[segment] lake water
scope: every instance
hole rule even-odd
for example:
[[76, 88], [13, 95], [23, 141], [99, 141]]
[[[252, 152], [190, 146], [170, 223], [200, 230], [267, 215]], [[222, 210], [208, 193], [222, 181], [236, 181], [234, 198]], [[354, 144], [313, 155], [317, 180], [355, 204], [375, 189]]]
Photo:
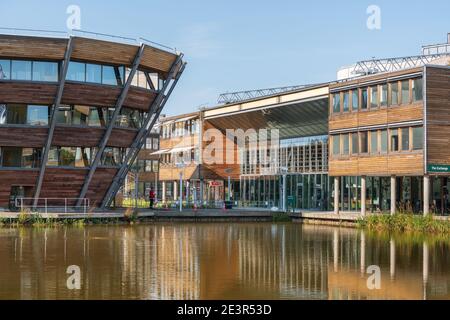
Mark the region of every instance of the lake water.
[[450, 299], [450, 239], [416, 237], [405, 235], [372, 234], [355, 229], [294, 224], [256, 223], [157, 223], [131, 226], [100, 226], [45, 228], [0, 228], [0, 299]]

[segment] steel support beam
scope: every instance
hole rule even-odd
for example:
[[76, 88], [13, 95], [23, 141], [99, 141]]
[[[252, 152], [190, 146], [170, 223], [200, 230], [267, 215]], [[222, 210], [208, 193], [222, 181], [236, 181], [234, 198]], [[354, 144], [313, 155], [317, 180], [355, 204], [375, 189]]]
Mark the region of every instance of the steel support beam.
[[115, 124], [116, 120], [119, 115], [128, 93], [130, 87], [141, 61], [145, 47], [143, 43], [139, 49], [134, 59], [130, 73], [126, 82], [116, 102], [114, 112], [112, 118], [111, 118], [105, 133], [99, 145], [98, 150], [95, 157], [87, 176], [86, 176], [84, 184], [79, 196], [76, 206], [80, 205], [82, 200], [86, 195], [91, 181], [101, 160], [101, 158], [108, 142]]
[[44, 148], [44, 150], [41, 161], [41, 166], [36, 186], [33, 203], [33, 208], [37, 207], [40, 194], [45, 173], [46, 165], [53, 138], [54, 132], [56, 125], [56, 113], [61, 101], [63, 93], [69, 64], [73, 49], [73, 36], [69, 37], [69, 38], [66, 50], [60, 71], [60, 75], [59, 84], [53, 107], [51, 113], [49, 128], [47, 139]]
[[119, 170], [114, 179], [103, 200], [101, 207], [103, 208], [110, 205], [115, 195], [118, 191], [129, 170], [130, 167], [134, 162], [145, 140], [155, 124], [159, 116], [185, 68], [186, 64], [182, 62], [183, 55], [180, 54], [172, 66], [169, 73], [166, 81], [165, 81], [163, 86], [149, 108], [149, 111], [144, 123], [137, 135]]

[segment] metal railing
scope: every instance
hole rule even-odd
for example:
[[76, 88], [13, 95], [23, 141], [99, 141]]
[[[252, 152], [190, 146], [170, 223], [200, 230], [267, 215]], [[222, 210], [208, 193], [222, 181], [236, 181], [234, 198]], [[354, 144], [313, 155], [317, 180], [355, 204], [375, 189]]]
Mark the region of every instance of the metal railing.
[[[90, 200], [87, 198], [38, 198], [35, 206], [34, 203], [34, 198], [15, 198], [15, 207], [23, 211], [28, 209], [32, 211], [37, 211], [46, 213], [51, 212], [64, 213], [81, 212], [85, 214], [87, 213], [90, 207]], [[77, 206], [76, 204], [78, 200], [82, 200], [81, 205]]]

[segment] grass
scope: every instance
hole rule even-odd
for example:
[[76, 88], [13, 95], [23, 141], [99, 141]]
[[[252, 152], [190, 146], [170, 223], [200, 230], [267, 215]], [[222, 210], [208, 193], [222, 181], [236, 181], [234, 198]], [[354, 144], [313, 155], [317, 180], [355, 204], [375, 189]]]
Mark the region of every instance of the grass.
[[358, 221], [358, 226], [374, 231], [384, 231], [407, 232], [417, 232], [431, 234], [450, 234], [450, 221], [448, 221], [434, 219], [432, 215], [426, 217], [403, 213], [401, 213], [394, 215], [371, 215]]
[[272, 221], [275, 222], [290, 222], [292, 221], [289, 215], [290, 214], [278, 212], [272, 214]]

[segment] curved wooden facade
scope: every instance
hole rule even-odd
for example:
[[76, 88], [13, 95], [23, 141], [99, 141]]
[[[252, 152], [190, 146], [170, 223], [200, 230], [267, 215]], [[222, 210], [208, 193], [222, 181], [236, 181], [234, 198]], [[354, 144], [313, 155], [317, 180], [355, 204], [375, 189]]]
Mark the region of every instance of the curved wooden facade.
[[[33, 167], [9, 167], [0, 162], [0, 207], [9, 207], [14, 187], [27, 187], [25, 197], [34, 199], [34, 205], [39, 205], [40, 199], [47, 198], [70, 199], [89, 198], [91, 207], [100, 206], [104, 203], [107, 192], [116, 192], [112, 185], [113, 179], [120, 181], [124, 171], [129, 170], [126, 162], [112, 166], [101, 165], [102, 156], [99, 151], [104, 151], [108, 148], [124, 148], [123, 158], [133, 160], [136, 153], [162, 109], [184, 68], [181, 54], [176, 54], [143, 44], [133, 45], [81, 37], [59, 38], [50, 38], [23, 36], [0, 35], [0, 60], [7, 61], [49, 61], [58, 63], [58, 82], [51, 82], [24, 80], [16, 80], [0, 77], [0, 104], [6, 106], [11, 104], [40, 105], [48, 106], [49, 114], [48, 122], [44, 125], [14, 124], [0, 122], [0, 147], [35, 148], [41, 150], [41, 163]], [[67, 75], [69, 61], [90, 64], [117, 66], [127, 71], [127, 77], [123, 76], [122, 84], [110, 85], [68, 80]], [[58, 123], [54, 106], [60, 107], [65, 105], [74, 105], [105, 108], [109, 122], [99, 126], [89, 126], [88, 124]], [[47, 166], [49, 150], [45, 150], [48, 145], [52, 148], [63, 147], [94, 148], [98, 151], [90, 160], [90, 164], [82, 168], [62, 166]], [[141, 111], [140, 126], [134, 127], [117, 127], [117, 119], [124, 108]], [[157, 76], [162, 84], [151, 88], [141, 88], [133, 85], [134, 76], [138, 71]]]

